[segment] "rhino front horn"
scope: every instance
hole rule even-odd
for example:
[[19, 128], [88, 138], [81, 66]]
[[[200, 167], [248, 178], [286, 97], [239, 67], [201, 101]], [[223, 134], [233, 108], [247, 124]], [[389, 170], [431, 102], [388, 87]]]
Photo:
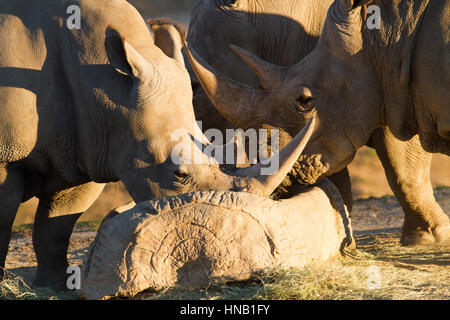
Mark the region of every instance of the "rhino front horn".
[[[246, 177], [251, 180], [248, 181], [249, 189], [248, 191], [262, 195], [267, 196], [271, 195], [282, 182], [299, 158], [310, 139], [314, 129], [315, 121], [315, 117], [313, 117], [301, 131], [297, 135], [294, 139], [277, 154], [268, 159], [265, 163], [271, 164], [277, 161], [279, 162], [278, 170], [272, 174], [263, 175], [261, 173], [265, 165], [260, 163], [250, 167], [238, 169], [236, 175], [240, 177]], [[240, 181], [235, 181], [238, 186]]]

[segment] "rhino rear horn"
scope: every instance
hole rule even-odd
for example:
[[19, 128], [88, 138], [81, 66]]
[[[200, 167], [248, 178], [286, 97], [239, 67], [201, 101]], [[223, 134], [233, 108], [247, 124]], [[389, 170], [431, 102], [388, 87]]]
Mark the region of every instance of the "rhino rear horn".
[[243, 126], [247, 121], [251, 120], [258, 111], [254, 102], [262, 99], [258, 96], [264, 94], [262, 89], [240, 83], [225, 76], [217, 72], [205, 61], [185, 42], [184, 43], [186, 54], [193, 69], [199, 81], [210, 100], [219, 112], [229, 121], [238, 128]]
[[282, 79], [282, 67], [277, 66], [262, 59], [250, 52], [238, 46], [234, 45], [230, 45], [230, 47], [233, 51], [236, 54], [247, 64], [258, 77], [262, 87], [267, 90], [272, 90], [276, 88], [281, 85]]

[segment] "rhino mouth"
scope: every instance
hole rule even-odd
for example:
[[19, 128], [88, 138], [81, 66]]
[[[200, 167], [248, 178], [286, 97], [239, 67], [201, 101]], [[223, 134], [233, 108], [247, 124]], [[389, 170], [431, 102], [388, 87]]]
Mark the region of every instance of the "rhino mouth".
[[301, 155], [296, 163], [289, 173], [288, 176], [291, 183], [297, 183], [310, 185], [316, 183], [318, 179], [324, 175], [329, 169], [329, 164], [325, 163], [322, 158], [322, 155], [318, 154], [312, 155]]
[[298, 160], [285, 178], [272, 195], [273, 199], [287, 199], [293, 196], [301, 190], [304, 188], [298, 189], [299, 186], [313, 185], [328, 172], [329, 166], [322, 159], [322, 155], [316, 155], [301, 155]]

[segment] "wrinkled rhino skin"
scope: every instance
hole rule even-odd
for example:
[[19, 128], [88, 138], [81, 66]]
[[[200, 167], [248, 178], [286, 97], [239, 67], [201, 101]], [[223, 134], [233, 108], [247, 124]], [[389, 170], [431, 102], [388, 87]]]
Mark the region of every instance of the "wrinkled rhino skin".
[[[340, 66], [327, 56], [319, 56], [327, 50], [315, 50], [316, 62], [298, 63], [316, 47], [332, 1], [298, 0], [275, 1], [261, 0], [214, 1], [202, 0], [193, 8], [187, 43], [215, 70], [232, 79], [256, 88], [254, 92], [261, 92], [263, 97], [258, 101], [258, 93], [246, 98], [236, 93], [232, 95], [228, 105], [215, 110], [200, 84], [191, 65], [187, 64], [194, 86], [194, 109], [205, 130], [210, 127], [225, 128], [236, 126], [247, 128], [280, 128], [281, 144], [286, 143], [309, 116], [302, 111], [302, 84], [309, 81], [313, 87], [327, 87], [314, 95], [318, 99], [326, 90], [325, 101], [333, 101], [327, 109], [323, 103], [318, 108], [318, 116], [325, 125], [315, 133], [321, 132], [320, 147], [310, 144], [306, 154], [321, 154], [319, 161], [311, 161], [305, 153], [284, 182], [283, 192], [295, 180], [312, 183], [324, 172], [329, 175], [353, 159], [351, 154], [364, 144], [375, 148], [384, 168], [390, 186], [406, 214], [401, 240], [404, 245], [418, 245], [444, 241], [450, 237], [450, 221], [434, 198], [430, 178], [431, 152], [448, 153], [449, 137], [446, 130], [450, 126], [441, 101], [448, 101], [445, 81], [445, 56], [433, 58], [436, 52], [449, 53], [440, 49], [444, 45], [449, 16], [448, 1], [405, 1], [358, 1], [344, 0], [336, 1], [328, 14], [329, 26], [323, 35], [323, 48], [330, 47], [334, 55], [345, 57], [346, 65]], [[363, 26], [362, 36], [373, 40], [374, 46], [363, 50], [365, 60], [352, 53], [346, 56], [339, 51], [339, 35], [333, 29], [333, 20], [344, 23], [346, 11], [352, 10], [356, 27], [360, 26], [359, 15], [366, 19], [370, 16], [364, 13], [368, 5], [377, 5], [382, 8], [382, 26], [387, 31], [369, 30]], [[238, 46], [274, 65], [265, 66], [264, 72], [283, 66], [278, 86], [262, 92], [259, 88], [265, 78], [275, 82], [276, 76], [259, 76], [230, 48], [230, 44]], [[361, 107], [377, 99], [367, 93], [369, 88], [386, 88], [387, 92], [376, 92], [376, 96], [384, 96], [386, 117], [375, 130], [372, 122], [382, 117]], [[352, 195], [347, 170], [330, 177], [340, 190], [350, 209]], [[344, 97], [338, 85], [353, 89], [354, 95], [348, 94], [351, 107], [334, 105]], [[352, 30], [348, 32], [353, 40], [345, 42], [359, 48], [360, 30]], [[234, 112], [241, 101], [248, 102], [253, 100], [258, 103], [247, 106], [247, 112]], [[352, 70], [348, 64], [353, 62], [355, 70], [361, 70], [361, 76], [346, 74], [335, 70]], [[427, 34], [434, 34], [438, 40], [428, 44]], [[373, 62], [382, 74], [376, 75], [370, 69]], [[442, 81], [427, 81], [437, 77], [430, 70], [442, 75]], [[338, 155], [346, 160], [337, 165], [332, 163]], [[417, 50], [421, 62], [410, 61]], [[418, 79], [424, 79], [422, 87], [413, 84]], [[391, 34], [402, 40], [395, 45]], [[442, 115], [437, 125], [430, 121]], [[435, 110], [425, 108], [432, 102]], [[375, 37], [380, 33], [385, 38], [381, 40]], [[416, 102], [413, 106], [408, 104], [413, 98]], [[414, 36], [406, 34], [414, 29]], [[354, 81], [341, 84], [344, 79]], [[333, 40], [333, 46], [324, 42]], [[373, 82], [376, 76], [381, 83]], [[398, 67], [397, 73], [389, 73]], [[293, 111], [294, 105], [300, 112]], [[411, 98], [407, 92], [414, 92]], [[323, 62], [328, 62], [326, 70]], [[331, 150], [323, 150], [324, 145]]]
[[[306, 141], [299, 139], [299, 146], [281, 150], [280, 169], [284, 160], [293, 161], [284, 172], [277, 172], [271, 181], [260, 174], [258, 168], [221, 168], [215, 157], [207, 154], [194, 140], [206, 145], [210, 143], [198, 127], [192, 105], [192, 90], [189, 75], [183, 64], [181, 52], [178, 45], [179, 61], [168, 56], [155, 44], [147, 25], [137, 10], [124, 0], [53, 0], [37, 0], [31, 1], [1, 0], [0, 5], [0, 41], [5, 44], [0, 51], [0, 277], [2, 278], [13, 223], [20, 204], [34, 196], [40, 199], [35, 219], [33, 241], [38, 264], [35, 286], [50, 286], [57, 291], [66, 289], [67, 250], [71, 233], [77, 220], [95, 201], [107, 182], [122, 181], [133, 200], [137, 202], [201, 190], [245, 191], [270, 194], [290, 170], [301, 152], [298, 147]], [[67, 27], [66, 23], [72, 16], [66, 14], [70, 4], [80, 8], [81, 29]], [[178, 149], [180, 138], [184, 138], [182, 148]], [[192, 158], [201, 160], [193, 166]]]
[[189, 288], [204, 288], [213, 283], [223, 283], [230, 281], [244, 280], [257, 273], [277, 267], [302, 267], [309, 262], [327, 260], [337, 255], [342, 247], [346, 245], [351, 237], [351, 226], [341, 198], [336, 191], [332, 201], [321, 188], [315, 187], [288, 200], [275, 201], [248, 193], [220, 192], [203, 192], [191, 193], [155, 201], [149, 201], [117, 210], [105, 219], [91, 247], [83, 268], [81, 296], [88, 299], [97, 299], [120, 295], [125, 296], [132, 295], [148, 289], [157, 290], [174, 286]]

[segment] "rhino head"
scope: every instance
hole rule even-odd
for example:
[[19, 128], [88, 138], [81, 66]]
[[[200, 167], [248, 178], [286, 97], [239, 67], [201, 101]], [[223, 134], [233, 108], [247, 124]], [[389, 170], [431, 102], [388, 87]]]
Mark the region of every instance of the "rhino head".
[[[439, 128], [439, 124], [427, 123], [423, 127], [436, 128], [437, 134], [428, 130], [423, 136], [416, 122], [429, 118], [437, 118], [438, 112], [431, 116], [413, 114], [411, 103], [410, 88], [411, 53], [415, 51], [411, 44], [416, 37], [421, 18], [427, 3], [411, 6], [410, 10], [416, 11], [408, 24], [398, 21], [406, 11], [391, 4], [384, 7], [386, 18], [397, 21], [382, 21], [381, 30], [367, 30], [366, 25], [368, 0], [336, 0], [329, 9], [321, 36], [315, 49], [299, 63], [289, 67], [276, 66], [239, 47], [231, 45], [231, 49], [257, 74], [261, 86], [249, 86], [230, 79], [218, 73], [196, 54], [192, 48], [187, 48], [187, 55], [193, 68], [207, 95], [222, 115], [236, 126], [245, 127], [257, 122], [259, 126], [273, 124], [285, 127], [294, 120], [299, 128], [316, 114], [314, 135], [294, 168], [297, 180], [311, 184], [321, 177], [328, 176], [345, 168], [353, 159], [358, 149], [368, 142], [371, 132], [386, 124], [398, 139], [407, 140], [418, 133], [424, 139], [432, 136], [434, 140], [428, 143], [423, 139], [425, 151], [434, 152], [430, 146], [449, 144], [437, 136], [446, 137]], [[378, 5], [383, 1], [375, 1]]]
[[[131, 93], [127, 92], [127, 101], [120, 109], [120, 117], [127, 122], [120, 122], [125, 128], [116, 128], [119, 132], [128, 132], [114, 143], [116, 157], [111, 164], [118, 179], [122, 180], [133, 199], [138, 202], [153, 198], [159, 198], [194, 191], [210, 190], [223, 191], [246, 191], [263, 195], [270, 195], [282, 181], [300, 155], [312, 133], [313, 121], [288, 145], [267, 161], [279, 161], [278, 171], [271, 175], [263, 175], [260, 170], [266, 166], [262, 163], [242, 168], [222, 166], [215, 157], [205, 153], [203, 147], [210, 144], [196, 122], [192, 102], [192, 90], [189, 75], [183, 64], [180, 45], [170, 37], [165, 37], [163, 30], [154, 34], [155, 44], [160, 45], [161, 49], [147, 51], [143, 48], [137, 49], [130, 44], [114, 29], [108, 29], [106, 35], [106, 49], [110, 63], [116, 73], [117, 81], [128, 82], [128, 87], [132, 88]], [[177, 26], [173, 26], [165, 30], [172, 34]]]

